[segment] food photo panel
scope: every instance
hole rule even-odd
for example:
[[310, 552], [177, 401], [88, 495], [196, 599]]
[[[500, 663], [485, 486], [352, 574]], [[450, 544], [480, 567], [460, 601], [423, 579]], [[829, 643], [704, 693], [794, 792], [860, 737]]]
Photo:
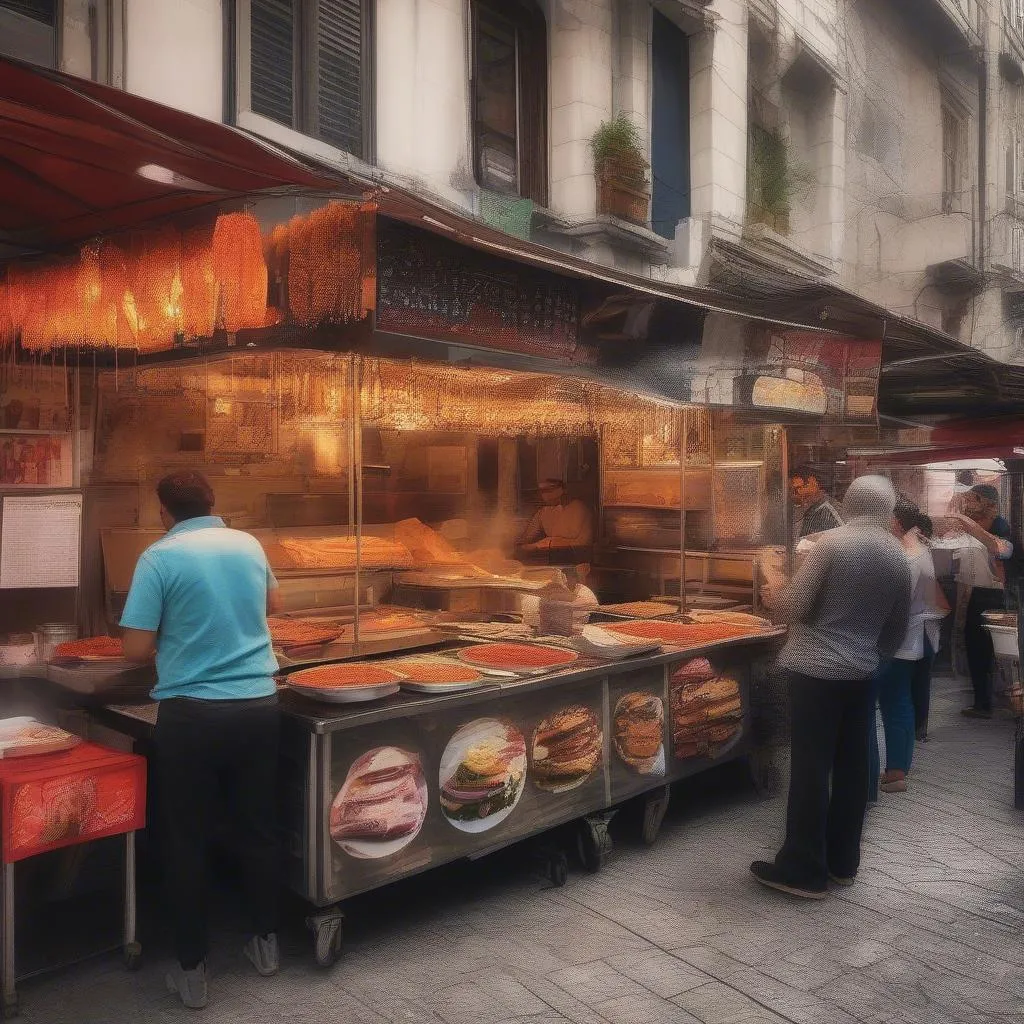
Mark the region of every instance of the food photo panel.
[[654, 788], [666, 779], [668, 702], [666, 698], [666, 675], [664, 666], [655, 666], [622, 678], [611, 677], [609, 685], [609, 706], [611, 743], [610, 778], [613, 803]]
[[720, 761], [738, 753], [741, 742], [746, 738], [749, 698], [746, 666], [734, 657], [696, 657], [668, 665], [669, 687], [669, 705], [667, 709], [669, 746], [673, 764], [672, 775], [676, 778], [684, 777], [702, 769], [709, 762]]

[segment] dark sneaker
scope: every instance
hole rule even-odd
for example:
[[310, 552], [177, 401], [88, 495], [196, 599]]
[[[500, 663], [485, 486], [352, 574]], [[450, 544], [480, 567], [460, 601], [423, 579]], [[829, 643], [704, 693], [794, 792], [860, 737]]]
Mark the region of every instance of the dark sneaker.
[[990, 719], [994, 716], [991, 710], [980, 709], [975, 707], [961, 709], [961, 715], [966, 717], [980, 719]]
[[809, 899], [824, 899], [829, 895], [826, 887], [816, 888], [787, 879], [775, 864], [763, 861], [756, 861], [751, 864], [750, 870], [752, 875], [763, 885], [798, 897]]
[[839, 876], [834, 874], [830, 871], [828, 876], [830, 881], [836, 885], [844, 888], [853, 886], [855, 880], [855, 876]]
[[208, 990], [205, 963], [201, 963], [195, 968], [186, 970], [177, 964], [166, 976], [166, 983], [168, 991], [177, 994], [186, 1008], [193, 1009], [201, 1009], [206, 1007], [208, 1002]]
[[929, 742], [927, 727], [923, 726], [917, 729], [915, 735], [917, 742]]
[[266, 937], [254, 936], [245, 945], [243, 951], [245, 956], [253, 965], [261, 976], [267, 977], [275, 975], [279, 971], [280, 959], [278, 941], [275, 933], [270, 933]]

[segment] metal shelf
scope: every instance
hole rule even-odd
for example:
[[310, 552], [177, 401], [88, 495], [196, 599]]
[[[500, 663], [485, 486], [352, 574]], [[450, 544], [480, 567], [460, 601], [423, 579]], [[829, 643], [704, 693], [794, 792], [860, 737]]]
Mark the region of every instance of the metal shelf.
[[69, 430], [53, 429], [34, 429], [0, 428], [0, 435], [22, 435], [65, 436], [71, 433]]

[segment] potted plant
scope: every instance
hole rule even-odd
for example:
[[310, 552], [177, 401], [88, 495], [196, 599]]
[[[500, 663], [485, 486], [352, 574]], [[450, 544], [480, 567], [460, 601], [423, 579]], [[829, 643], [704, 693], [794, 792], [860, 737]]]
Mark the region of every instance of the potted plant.
[[624, 113], [619, 113], [614, 119], [602, 123], [592, 137], [591, 142], [597, 188], [597, 213], [614, 216], [638, 225], [647, 225], [650, 199], [650, 189], [647, 177], [648, 164], [644, 158], [638, 126]]
[[783, 236], [789, 234], [793, 199], [811, 192], [815, 184], [814, 172], [793, 161], [789, 146], [781, 131], [768, 129], [754, 123], [750, 130], [750, 149], [748, 161], [748, 218], [755, 223], [762, 223]]

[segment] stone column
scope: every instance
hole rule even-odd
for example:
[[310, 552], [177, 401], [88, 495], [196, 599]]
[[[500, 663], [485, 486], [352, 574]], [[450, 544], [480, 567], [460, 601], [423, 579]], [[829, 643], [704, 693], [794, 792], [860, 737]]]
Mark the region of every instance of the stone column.
[[555, 212], [576, 221], [592, 220], [596, 212], [596, 186], [589, 140], [600, 123], [612, 117], [613, 47], [613, 0], [550, 0], [549, 47], [551, 58], [550, 91], [551, 122], [550, 205]]
[[710, 219], [739, 233], [745, 216], [747, 157], [747, 10], [742, 0], [715, 0], [711, 8], [716, 17], [714, 27], [691, 37], [691, 143], [692, 219]]

